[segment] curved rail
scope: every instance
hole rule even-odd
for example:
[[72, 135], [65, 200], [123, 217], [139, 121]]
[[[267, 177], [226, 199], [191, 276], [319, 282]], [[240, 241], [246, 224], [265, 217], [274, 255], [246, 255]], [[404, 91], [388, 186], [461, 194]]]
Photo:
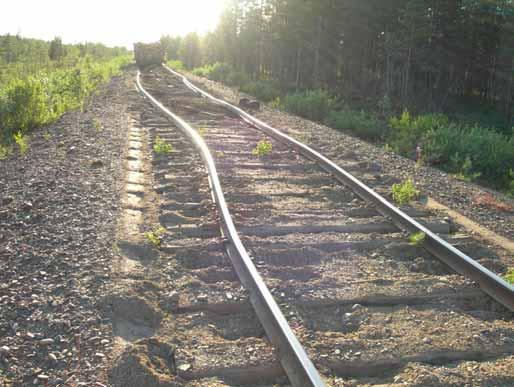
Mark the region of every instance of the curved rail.
[[225, 247], [237, 273], [242, 283], [249, 292], [251, 302], [271, 342], [278, 351], [278, 356], [292, 385], [300, 387], [320, 387], [325, 386], [318, 372], [289, 326], [286, 320], [253, 263], [239, 237], [226, 203], [213, 158], [203, 138], [181, 118], [171, 112], [145, 90], [140, 81], [140, 71], [137, 75], [137, 86], [141, 92], [153, 105], [164, 113], [191, 141], [198, 150], [206, 166], [212, 193], [220, 214], [223, 234], [226, 238]]
[[373, 204], [378, 212], [392, 220], [395, 225], [401, 229], [410, 233], [423, 232], [426, 236], [422, 246], [455, 271], [477, 282], [483, 291], [510, 310], [514, 312], [514, 287], [455, 247], [406, 214], [345, 170], [337, 165], [329, 159], [313, 149], [263, 122], [230, 103], [214, 97], [191, 83], [186, 77], [164, 65], [162, 66], [174, 75], [182, 79], [183, 83], [192, 90], [214, 103], [224, 107], [237, 114], [243, 119], [268, 135], [290, 146], [294, 147], [304, 156], [316, 162], [325, 170], [330, 173], [338, 180], [349, 187], [364, 200]]

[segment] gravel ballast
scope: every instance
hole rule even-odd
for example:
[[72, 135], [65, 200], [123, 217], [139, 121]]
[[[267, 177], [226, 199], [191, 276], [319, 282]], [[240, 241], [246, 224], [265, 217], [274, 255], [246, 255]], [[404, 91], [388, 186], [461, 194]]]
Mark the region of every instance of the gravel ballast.
[[106, 378], [112, 341], [112, 330], [110, 322], [102, 317], [98, 304], [110, 280], [111, 264], [114, 257], [113, 240], [117, 224], [122, 156], [127, 136], [127, 93], [133, 73], [127, 72], [100, 89], [82, 111], [69, 112], [53, 124], [35, 131], [30, 137], [30, 148], [24, 156], [15, 153], [0, 164], [0, 384], [18, 386], [35, 385], [89, 385], [102, 386]]

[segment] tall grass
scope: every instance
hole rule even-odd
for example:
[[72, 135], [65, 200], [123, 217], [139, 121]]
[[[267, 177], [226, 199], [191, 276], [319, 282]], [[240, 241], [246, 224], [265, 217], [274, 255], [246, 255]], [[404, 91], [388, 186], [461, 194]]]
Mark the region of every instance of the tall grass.
[[359, 137], [376, 141], [385, 138], [387, 134], [387, 129], [375, 116], [362, 110], [358, 111], [347, 108], [340, 110], [334, 110], [330, 112], [326, 120], [327, 125], [339, 130], [348, 130]]
[[292, 113], [314, 121], [323, 121], [335, 106], [335, 100], [326, 90], [309, 90], [308, 91], [295, 93], [286, 95], [283, 101], [282, 105], [285, 110]]
[[80, 108], [88, 96], [101, 84], [120, 72], [122, 67], [128, 64], [132, 59], [125, 55], [102, 63], [95, 63], [87, 58], [71, 68], [41, 71], [39, 73], [20, 78], [13, 78], [7, 81], [0, 91], [0, 142], [10, 142], [14, 133], [25, 133], [34, 128], [51, 122], [58, 118], [67, 110]]

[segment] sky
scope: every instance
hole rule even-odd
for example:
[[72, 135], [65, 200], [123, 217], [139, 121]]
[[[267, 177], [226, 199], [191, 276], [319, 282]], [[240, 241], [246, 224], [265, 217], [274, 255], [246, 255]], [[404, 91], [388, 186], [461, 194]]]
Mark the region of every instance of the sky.
[[99, 42], [112, 46], [125, 46], [131, 48], [134, 42], [152, 42], [157, 40], [163, 35], [182, 35], [192, 31], [203, 33], [214, 28], [222, 11], [225, 0], [93, 0], [0, 0], [0, 35], [19, 33], [21, 36], [49, 40], [59, 35], [65, 43], [92, 42]]

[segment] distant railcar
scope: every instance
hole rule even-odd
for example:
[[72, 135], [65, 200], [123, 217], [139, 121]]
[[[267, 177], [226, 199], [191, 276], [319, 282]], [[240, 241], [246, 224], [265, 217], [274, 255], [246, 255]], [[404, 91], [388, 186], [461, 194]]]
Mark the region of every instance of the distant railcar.
[[139, 68], [147, 68], [153, 66], [158, 66], [165, 62], [165, 51], [160, 43], [134, 43], [134, 49], [135, 59], [137, 64]]

